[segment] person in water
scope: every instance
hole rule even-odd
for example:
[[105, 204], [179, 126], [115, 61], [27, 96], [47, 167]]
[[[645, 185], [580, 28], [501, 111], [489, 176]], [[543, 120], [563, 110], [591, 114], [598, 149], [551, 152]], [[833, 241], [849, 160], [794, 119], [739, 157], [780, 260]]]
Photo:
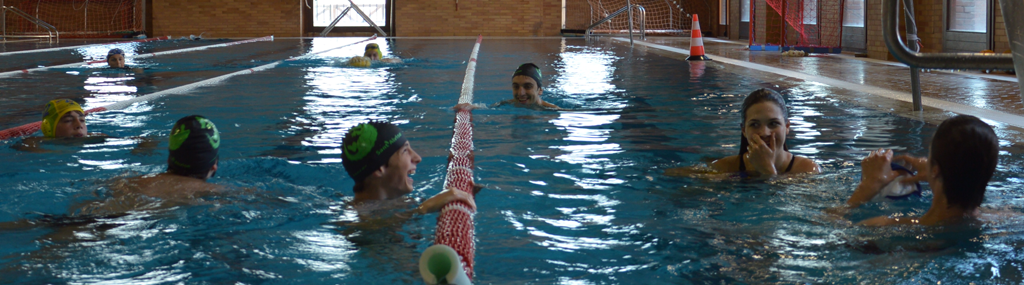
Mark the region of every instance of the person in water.
[[741, 110], [742, 115], [740, 148], [738, 155], [730, 156], [712, 162], [710, 167], [719, 172], [766, 176], [801, 173], [819, 173], [820, 169], [817, 163], [805, 157], [795, 155], [788, 151], [785, 141], [790, 129], [786, 104], [783, 98], [778, 92], [763, 88], [754, 91], [745, 98]]
[[400, 63], [403, 61], [398, 58], [384, 58], [378, 44], [374, 43], [370, 43], [365, 46], [364, 54], [362, 57], [358, 56], [352, 58], [349, 62], [350, 65], [360, 67], [368, 67], [375, 61], [387, 63]]
[[57, 99], [49, 101], [46, 105], [42, 114], [42, 119], [40, 128], [45, 138], [74, 138], [85, 137], [89, 135], [86, 120], [86, 113], [78, 103], [69, 99]]
[[109, 67], [112, 68], [126, 68], [124, 51], [118, 48], [115, 48], [108, 51], [108, 54], [106, 59]]
[[[56, 99], [50, 101], [44, 106], [40, 127], [43, 137], [29, 137], [16, 144], [12, 145], [14, 149], [31, 152], [47, 152], [41, 146], [48, 143], [62, 144], [67, 143], [80, 143], [99, 142], [109, 137], [102, 133], [89, 133], [86, 119], [87, 115], [80, 104], [70, 99]], [[146, 154], [152, 151], [156, 146], [156, 142], [146, 137], [132, 137], [140, 144], [133, 150], [133, 154]]]
[[[357, 125], [349, 130], [343, 139], [342, 156], [344, 169], [355, 182], [353, 189], [354, 195], [353, 204], [358, 206], [372, 203], [372, 202], [398, 199], [413, 191], [413, 179], [409, 176], [415, 173], [417, 165], [422, 159], [413, 149], [398, 127], [392, 123], [371, 121]], [[416, 209], [416, 213], [422, 214], [439, 211], [443, 206], [453, 201], [462, 201], [475, 208], [475, 203], [472, 194], [454, 189], [447, 189], [421, 203]]]
[[526, 63], [519, 66], [513, 73], [512, 80], [513, 99], [500, 102], [495, 106], [507, 104], [512, 104], [517, 106], [534, 107], [538, 107], [550, 109], [560, 109], [558, 106], [544, 101], [541, 97], [543, 93], [542, 80], [542, 74], [540, 68], [536, 65], [532, 63]]
[[879, 226], [902, 224], [935, 225], [953, 223], [980, 216], [978, 209], [984, 199], [987, 184], [993, 175], [997, 166], [999, 149], [998, 138], [991, 127], [976, 117], [968, 115], [958, 115], [942, 122], [932, 137], [929, 155], [926, 159], [904, 155], [893, 157], [893, 151], [881, 149], [871, 152], [861, 163], [862, 174], [861, 181], [845, 205], [846, 210], [856, 208], [872, 199], [882, 187], [895, 180], [899, 173], [892, 170], [891, 166], [894, 161], [906, 161], [917, 174], [909, 179], [927, 181], [933, 191], [932, 204], [928, 211], [920, 217], [903, 217], [881, 216], [861, 221], [860, 225]]

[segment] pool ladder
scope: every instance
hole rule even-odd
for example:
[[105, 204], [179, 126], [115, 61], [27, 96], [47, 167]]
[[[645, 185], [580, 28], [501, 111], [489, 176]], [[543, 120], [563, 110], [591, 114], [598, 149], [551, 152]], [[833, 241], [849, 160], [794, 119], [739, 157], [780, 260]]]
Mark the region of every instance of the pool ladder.
[[[0, 30], [2, 30], [2, 37], [4, 42], [9, 38], [46, 38], [50, 41], [59, 41], [59, 33], [55, 27], [15, 7], [2, 5], [4, 1], [0, 0]], [[7, 35], [6, 22], [6, 13], [9, 11], [16, 15], [21, 17], [30, 22], [46, 30], [48, 34], [46, 35], [23, 35], [17, 36]]]
[[320, 36], [326, 36], [349, 11], [354, 9], [360, 16], [362, 19], [376, 29], [382, 37], [386, 37], [388, 35], [377, 25], [359, 8], [350, 0], [349, 1], [351, 5], [342, 11], [342, 13], [338, 16], [321, 32]]
[[592, 30], [598, 26], [625, 12], [628, 12], [629, 21], [629, 34], [631, 47], [633, 45], [634, 17], [634, 10], [636, 10], [639, 15], [640, 25], [640, 39], [642, 40], [646, 39], [645, 35], [646, 35], [645, 25], [646, 19], [646, 12], [642, 5], [636, 4], [632, 4], [627, 0], [627, 5], [612, 13], [588, 27], [586, 30], [585, 35], [588, 39], [592, 34]]

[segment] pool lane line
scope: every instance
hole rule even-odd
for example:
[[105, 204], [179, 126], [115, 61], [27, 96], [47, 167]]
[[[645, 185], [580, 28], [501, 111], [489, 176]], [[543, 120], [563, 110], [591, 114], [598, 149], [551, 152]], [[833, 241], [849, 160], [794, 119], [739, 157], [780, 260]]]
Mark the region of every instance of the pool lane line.
[[[274, 37], [272, 36], [268, 36], [264, 37], [256, 38], [245, 40], [197, 47], [173, 50], [149, 53], [141, 54], [125, 58], [139, 59], [165, 55], [203, 50], [211, 48], [215, 48], [231, 46], [235, 45], [263, 41], [273, 41]], [[59, 65], [17, 70], [4, 72], [0, 72], [0, 78], [11, 77], [20, 74], [26, 74], [32, 72], [42, 71], [55, 68], [77, 67], [82, 65], [86, 65], [106, 62], [106, 60], [95, 60], [89, 61]]]
[[44, 52], [61, 50], [70, 49], [74, 49], [95, 46], [110, 45], [117, 44], [154, 41], [167, 40], [171, 38], [171, 36], [164, 36], [160, 37], [154, 38], [135, 40], [115, 42], [96, 44], [73, 46], [40, 49], [26, 50], [20, 51], [4, 52], [0, 52], [0, 56], [29, 53]]
[[[912, 94], [873, 86], [859, 84], [821, 76], [812, 75], [790, 70], [763, 65], [719, 56], [714, 59], [715, 61], [761, 71], [799, 79], [811, 82], [816, 82], [832, 86], [865, 93], [904, 102], [912, 103]], [[946, 101], [929, 97], [922, 96], [922, 105], [960, 114], [966, 114], [1020, 128], [1024, 128], [1024, 116], [1016, 115], [995, 110], [990, 110]], [[689, 50], [638, 41], [636, 44], [678, 53], [689, 55]], [[627, 41], [623, 39], [613, 38], [618, 41]]]
[[[457, 201], [449, 203], [442, 208], [438, 217], [435, 239], [435, 244], [425, 250], [419, 260], [420, 273], [426, 283], [435, 284], [442, 278], [453, 284], [470, 284], [474, 275], [475, 239], [474, 210], [467, 204]], [[472, 133], [472, 114], [470, 108], [456, 110], [456, 115], [445, 182], [443, 189], [454, 188], [472, 195], [474, 190], [473, 174], [474, 160]], [[482, 38], [481, 34], [477, 39], [467, 63], [466, 73], [458, 102], [459, 104], [472, 103], [477, 57]]]
[[[249, 74], [275, 67], [283, 62], [296, 60], [310, 56], [376, 39], [376, 34], [373, 37], [327, 50], [306, 54], [298, 57], [276, 61], [272, 63], [227, 74], [204, 80], [173, 88], [156, 92], [100, 107], [87, 110], [85, 114], [114, 110], [120, 110], [128, 107], [135, 103], [149, 101], [170, 95], [185, 93], [201, 87], [211, 86], [232, 77], [239, 75]], [[15, 138], [32, 134], [40, 129], [41, 121], [7, 129], [0, 131], [0, 140], [5, 140]]]

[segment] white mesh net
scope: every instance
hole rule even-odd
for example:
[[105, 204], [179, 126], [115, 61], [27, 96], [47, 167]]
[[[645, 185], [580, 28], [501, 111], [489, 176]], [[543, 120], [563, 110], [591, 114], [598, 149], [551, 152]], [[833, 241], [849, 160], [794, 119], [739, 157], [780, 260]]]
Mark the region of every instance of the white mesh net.
[[[92, 37], [133, 34], [144, 30], [143, 19], [143, 0], [5, 0], [3, 5], [16, 8], [55, 27], [62, 37]], [[46, 30], [21, 17], [7, 12], [5, 29], [8, 35], [36, 35], [47, 34]]]
[[[708, 7], [701, 7], [706, 3], [700, 2], [698, 6], [686, 1], [670, 0], [631, 0], [629, 4], [640, 5], [643, 9], [634, 9], [634, 32], [638, 33], [642, 23], [648, 34], [688, 35], [692, 22], [691, 14], [697, 13], [704, 17], [705, 13], [711, 13]], [[628, 12], [621, 9], [627, 6], [627, 0], [566, 0], [566, 16], [564, 29], [571, 30], [585, 30], [592, 25], [617, 12], [622, 13], [595, 27], [592, 33], [623, 34], [629, 32]]]

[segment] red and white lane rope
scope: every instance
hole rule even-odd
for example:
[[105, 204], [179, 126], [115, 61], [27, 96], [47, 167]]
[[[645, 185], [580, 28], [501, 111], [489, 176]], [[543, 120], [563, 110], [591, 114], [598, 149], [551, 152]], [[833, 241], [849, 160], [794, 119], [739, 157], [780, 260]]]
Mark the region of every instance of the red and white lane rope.
[[[114, 110], [120, 110], [128, 107], [135, 103], [149, 101], [166, 96], [185, 93], [201, 87], [212, 86], [229, 78], [240, 75], [250, 74], [275, 67], [285, 61], [292, 61], [308, 57], [329, 51], [349, 46], [376, 39], [376, 35], [369, 38], [337, 47], [284, 60], [280, 60], [272, 63], [231, 73], [189, 84], [153, 93], [104, 106], [87, 110], [86, 114]], [[0, 131], [0, 140], [4, 140], [29, 135], [39, 130], [42, 122], [38, 121], [36, 122]]]
[[75, 46], [59, 47], [54, 48], [38, 49], [18, 51], [6, 52], [0, 52], [0, 56], [19, 54], [29, 53], [44, 52], [61, 50], [72, 49], [76, 49], [86, 47], [108, 45], [128, 43], [143, 42], [157, 41], [170, 39], [170, 36], [164, 36], [162, 37], [136, 40], [115, 42], [96, 44]]
[[[469, 284], [474, 276], [475, 239], [474, 210], [468, 205], [462, 202], [452, 202], [442, 208], [437, 223], [435, 244], [426, 250], [420, 258], [420, 272], [427, 284], [436, 284], [441, 281], [453, 284]], [[454, 188], [472, 194], [474, 186], [473, 178], [474, 156], [472, 117], [471, 109], [461, 109], [456, 112], [455, 122], [444, 189]], [[472, 103], [477, 56], [482, 39], [479, 35], [467, 65], [466, 73], [458, 103]]]
[[[141, 54], [129, 57], [127, 58], [135, 59], [139, 59], [165, 55], [203, 50], [207, 49], [231, 46], [241, 44], [264, 41], [273, 41], [273, 36], [269, 36], [265, 37], [257, 38], [252, 39], [232, 42], [212, 45], [174, 50], [149, 53]], [[93, 61], [89, 61], [67, 64], [19, 70], [3, 72], [0, 72], [0, 78], [11, 77], [20, 74], [46, 70], [54, 68], [62, 68], [77, 67], [83, 65], [93, 64], [106, 62], [106, 60], [95, 60]]]

